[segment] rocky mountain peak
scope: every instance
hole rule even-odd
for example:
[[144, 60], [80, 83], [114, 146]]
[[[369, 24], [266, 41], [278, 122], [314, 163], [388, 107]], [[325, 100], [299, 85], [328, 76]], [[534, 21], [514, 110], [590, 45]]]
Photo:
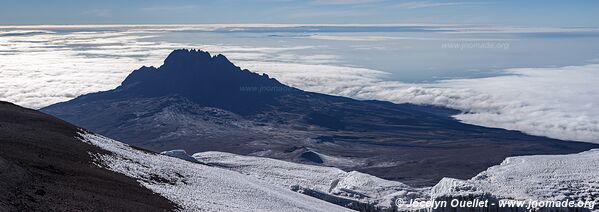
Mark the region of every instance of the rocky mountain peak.
[[165, 60], [163, 65], [158, 68], [145, 66], [132, 72], [123, 82], [121, 86], [115, 90], [114, 95], [121, 97], [128, 97], [132, 98], [139, 97], [182, 96], [202, 105], [229, 109], [233, 111], [242, 113], [255, 110], [262, 105], [270, 101], [275, 97], [299, 90], [283, 84], [265, 74], [259, 74], [237, 67], [221, 54], [214, 56], [207, 52], [200, 50], [179, 49], [172, 52]]

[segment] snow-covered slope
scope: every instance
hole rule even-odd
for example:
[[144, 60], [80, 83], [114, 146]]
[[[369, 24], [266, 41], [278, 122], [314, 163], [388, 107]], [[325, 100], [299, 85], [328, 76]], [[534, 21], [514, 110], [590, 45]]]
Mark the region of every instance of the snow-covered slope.
[[93, 155], [99, 165], [113, 171], [121, 173], [138, 180], [142, 185], [178, 204], [183, 211], [347, 211], [348, 209], [295, 192], [276, 185], [267, 183], [250, 176], [244, 175], [237, 172], [190, 162], [171, 157], [156, 154], [135, 149], [125, 144], [92, 133], [81, 133], [82, 141], [90, 143], [112, 153], [108, 155]]
[[334, 196], [346, 198], [373, 205], [379, 208], [391, 208], [397, 198], [408, 202], [410, 199], [425, 200], [435, 199], [440, 200], [480, 198], [492, 201], [511, 200], [564, 201], [562, 200], [588, 201], [599, 200], [599, 150], [591, 150], [582, 153], [566, 155], [544, 155], [513, 157], [506, 159], [502, 164], [492, 167], [469, 180], [464, 180], [445, 178], [432, 187], [417, 189], [398, 182], [385, 180], [355, 171], [347, 172], [334, 168], [299, 164], [258, 157], [244, 156], [219, 152], [207, 152], [197, 153], [192, 156], [200, 162], [222, 167], [255, 177], [271, 184], [280, 185], [288, 188], [299, 187], [313, 190]]
[[353, 200], [358, 202], [370, 204], [381, 209], [392, 208], [396, 198], [406, 199], [416, 198], [426, 196], [425, 191], [428, 189], [415, 189], [399, 182], [386, 180], [370, 175], [354, 171], [348, 172], [332, 167], [328, 167], [300, 164], [260, 157], [244, 156], [229, 153], [217, 152], [204, 152], [194, 154], [193, 157], [200, 162], [221, 167], [241, 173], [253, 176], [269, 184], [277, 185], [291, 189], [306, 189], [324, 194]]
[[555, 200], [598, 200], [599, 194], [599, 150], [592, 150], [576, 154], [564, 155], [544, 155], [513, 157], [506, 159], [502, 164], [492, 167], [469, 180], [445, 178], [432, 188], [414, 188], [398, 182], [386, 180], [358, 172], [346, 172], [337, 168], [300, 164], [260, 157], [246, 156], [220, 152], [208, 152], [196, 153], [192, 157], [199, 162], [184, 161], [178, 158], [190, 159], [186, 153], [177, 151], [164, 153], [172, 156], [160, 155], [132, 148], [125, 144], [95, 134], [81, 133], [82, 140], [113, 153], [109, 155], [102, 154], [94, 155], [99, 165], [136, 179], [144, 186], [178, 204], [185, 211], [209, 210], [208, 211], [342, 211], [349, 209], [319, 199], [343, 205], [347, 203], [359, 203], [353, 207], [382, 210], [394, 208], [395, 201], [415, 199], [419, 200], [457, 198], [479, 198], [550, 201]]
[[596, 149], [576, 154], [562, 155], [543, 155], [512, 157], [508, 158], [501, 164], [490, 168], [470, 180], [474, 185], [499, 197], [503, 197], [519, 199], [562, 200], [566, 199], [577, 200], [599, 200], [599, 149]]
[[[599, 201], [599, 155], [599, 148], [575, 154], [561, 155], [542, 155], [511, 157], [506, 159], [499, 165], [492, 167], [469, 180], [462, 180], [445, 178], [432, 188], [430, 196], [434, 198], [460, 197], [489, 197], [499, 200], [503, 199], [520, 200], [528, 204], [532, 201], [545, 201], [562, 202], [567, 200], [577, 202], [585, 202], [590, 204], [594, 201]], [[595, 202], [593, 211], [599, 211], [599, 204]], [[586, 205], [581, 208], [591, 207], [591, 205]]]

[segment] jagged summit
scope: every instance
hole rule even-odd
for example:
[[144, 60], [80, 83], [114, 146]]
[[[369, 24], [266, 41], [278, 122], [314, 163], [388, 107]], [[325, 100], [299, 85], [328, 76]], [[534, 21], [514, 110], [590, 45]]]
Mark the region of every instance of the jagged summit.
[[229, 61], [225, 56], [220, 54], [213, 56], [208, 52], [200, 50], [177, 49], [170, 53], [164, 61], [164, 64], [158, 68], [144, 66], [130, 74], [123, 83], [123, 85], [131, 84], [142, 81], [151, 81], [153, 77], [164, 77], [157, 80], [172, 78], [177, 78], [192, 77], [196, 83], [202, 82], [209, 83], [210, 80], [219, 79], [228, 80], [234, 82], [249, 84], [282, 85], [281, 83], [265, 74], [260, 75], [238, 67]]
[[212, 56], [207, 51], [180, 49], [172, 52], [165, 60], [163, 65], [158, 68], [145, 66], [132, 72], [115, 91], [108, 95], [133, 98], [137, 97], [182, 96], [202, 105], [223, 108], [240, 113], [250, 113], [260, 109], [264, 104], [271, 102], [273, 98], [291, 92], [298, 92], [299, 90], [283, 84], [265, 74], [260, 75], [238, 67], [233, 64], [223, 55]]
[[173, 50], [167, 57], [164, 62], [166, 64], [171, 64], [177, 62], [182, 62], [183, 60], [187, 60], [187, 62], [195, 62], [199, 61], [212, 59], [213, 55], [212, 57], [210, 53], [209, 52], [197, 49], [176, 49], [178, 50]]
[[233, 65], [225, 56], [220, 54], [213, 56], [207, 51], [192, 49], [177, 49], [170, 53], [165, 60], [164, 63], [165, 66], [176, 66], [184, 64], [191, 65], [189, 64], [199, 65], [203, 65], [207, 62], [218, 62], [227, 63]]

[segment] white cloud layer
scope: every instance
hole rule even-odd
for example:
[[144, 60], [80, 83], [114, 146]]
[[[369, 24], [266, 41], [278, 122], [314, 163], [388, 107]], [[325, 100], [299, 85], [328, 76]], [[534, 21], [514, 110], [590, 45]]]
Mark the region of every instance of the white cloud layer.
[[459, 120], [473, 124], [521, 131], [531, 134], [563, 139], [595, 142], [599, 144], [599, 65], [591, 65], [554, 68], [525, 68], [505, 70], [506, 76], [471, 79], [448, 80], [430, 84], [412, 84], [381, 80], [385, 74], [374, 70], [334, 66], [254, 62], [242, 65], [252, 69], [261, 70], [291, 85], [308, 90], [363, 99], [374, 99], [391, 101], [397, 103], [429, 104], [449, 107], [464, 111], [464, 113], [456, 116]]
[[143, 65], [160, 65], [165, 56], [174, 48], [198, 48], [216, 53], [223, 53], [243, 68], [267, 73], [285, 83], [307, 90], [364, 99], [376, 99], [402, 103], [432, 104], [454, 108], [466, 112], [455, 117], [465, 122], [485, 126], [517, 130], [532, 134], [564, 139], [586, 141], [599, 143], [599, 65], [590, 65], [553, 68], [525, 68], [504, 70], [506, 75], [486, 78], [449, 80], [426, 84], [413, 84], [384, 80], [387, 73], [364, 68], [330, 65], [340, 59], [335, 55], [302, 55], [295, 52], [307, 49], [316, 49], [320, 46], [295, 46], [265, 47], [178, 43], [147, 40], [163, 31], [149, 32], [135, 27], [135, 31], [100, 31], [64, 33], [42, 30], [0, 30], [0, 100], [13, 102], [27, 107], [38, 108], [73, 98], [82, 94], [114, 88], [133, 70]]

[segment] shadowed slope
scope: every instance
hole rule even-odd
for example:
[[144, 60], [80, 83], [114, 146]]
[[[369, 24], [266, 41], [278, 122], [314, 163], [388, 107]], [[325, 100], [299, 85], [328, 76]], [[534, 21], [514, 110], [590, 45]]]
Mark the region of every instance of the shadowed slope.
[[42, 113], [32, 110], [19, 107], [10, 103], [0, 102], [0, 211], [63, 211], [67, 210], [80, 211], [171, 211], [177, 207], [172, 202], [140, 186], [138, 182], [121, 174], [115, 173], [99, 167], [93, 163], [90, 153], [109, 153], [84, 142], [76, 138], [79, 131], [77, 127]]

